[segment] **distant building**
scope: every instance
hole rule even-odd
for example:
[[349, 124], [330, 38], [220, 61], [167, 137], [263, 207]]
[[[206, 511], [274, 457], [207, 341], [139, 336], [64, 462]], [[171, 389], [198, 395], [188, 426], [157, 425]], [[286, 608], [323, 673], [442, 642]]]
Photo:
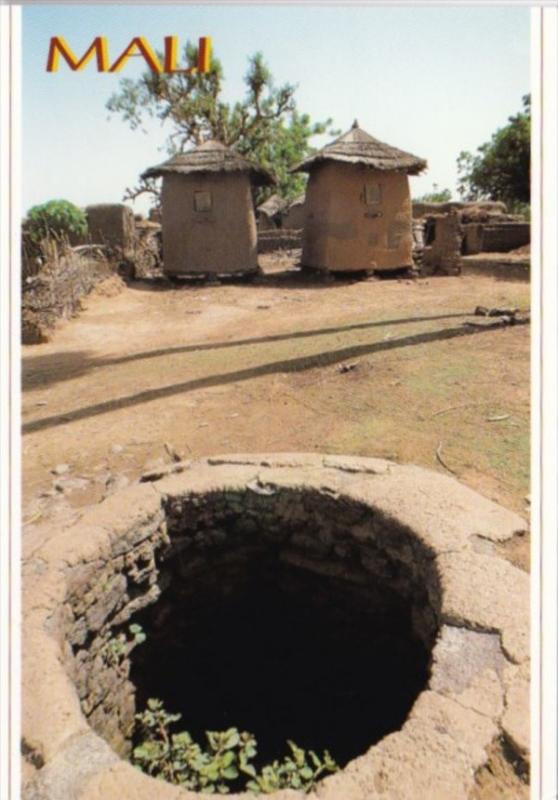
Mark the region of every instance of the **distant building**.
[[131, 208], [122, 204], [98, 204], [87, 206], [85, 210], [87, 218], [89, 240], [95, 244], [99, 244], [118, 249], [125, 253], [133, 252], [136, 242], [136, 235], [134, 214]]
[[283, 227], [287, 229], [302, 229], [304, 226], [306, 212], [305, 199], [305, 195], [301, 194], [293, 200], [283, 214]]
[[275, 193], [257, 207], [257, 224], [258, 230], [274, 230], [282, 227], [282, 215], [287, 206], [287, 202], [278, 195]]
[[272, 177], [262, 168], [246, 159], [217, 141], [207, 141], [190, 152], [174, 156], [163, 164], [147, 169], [142, 177], [163, 177], [162, 210], [163, 270], [170, 275], [244, 274], [257, 270], [257, 237], [251, 186], [274, 183]]
[[302, 256], [301, 263], [303, 267], [331, 271], [382, 271], [412, 266], [412, 215], [408, 176], [420, 173], [428, 165], [425, 160], [380, 142], [361, 129], [356, 121], [349, 131], [299, 164], [293, 171], [305, 171], [310, 174], [306, 193]]

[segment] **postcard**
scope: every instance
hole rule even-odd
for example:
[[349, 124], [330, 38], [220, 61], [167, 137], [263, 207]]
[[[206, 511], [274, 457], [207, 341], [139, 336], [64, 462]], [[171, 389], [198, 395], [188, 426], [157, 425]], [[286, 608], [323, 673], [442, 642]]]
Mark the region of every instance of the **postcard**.
[[330, 800], [481, 800], [555, 797], [555, 562], [555, 348], [550, 341], [556, 277], [555, 43], [557, 8], [510, 4], [29, 4], [2, 7], [3, 43], [3, 308], [8, 318], [5, 373], [7, 467], [4, 491], [6, 585], [5, 720], [8, 734], [2, 798], [27, 800], [188, 800], [211, 794]]

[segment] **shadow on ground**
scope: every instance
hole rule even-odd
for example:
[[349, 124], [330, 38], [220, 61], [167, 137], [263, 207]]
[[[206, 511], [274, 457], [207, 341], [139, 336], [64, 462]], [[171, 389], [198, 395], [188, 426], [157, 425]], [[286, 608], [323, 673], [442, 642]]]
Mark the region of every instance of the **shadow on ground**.
[[155, 400], [201, 389], [235, 383], [278, 373], [294, 372], [326, 367], [348, 359], [439, 341], [445, 341], [459, 337], [474, 335], [487, 331], [493, 332], [493, 328], [482, 328], [461, 326], [457, 328], [451, 328], [428, 332], [402, 338], [359, 345], [326, 351], [313, 355], [275, 361], [249, 368], [213, 375], [156, 388], [144, 390], [140, 392], [25, 423], [21, 428], [24, 434], [47, 429], [110, 412], [135, 406]]
[[442, 315], [422, 316], [357, 323], [347, 325], [269, 335], [222, 342], [216, 342], [155, 349], [116, 357], [98, 358], [91, 355], [90, 351], [75, 351], [24, 357], [22, 364], [22, 390], [30, 390], [82, 376], [92, 369], [165, 356], [271, 343], [380, 327], [469, 317], [472, 314], [456, 313]]

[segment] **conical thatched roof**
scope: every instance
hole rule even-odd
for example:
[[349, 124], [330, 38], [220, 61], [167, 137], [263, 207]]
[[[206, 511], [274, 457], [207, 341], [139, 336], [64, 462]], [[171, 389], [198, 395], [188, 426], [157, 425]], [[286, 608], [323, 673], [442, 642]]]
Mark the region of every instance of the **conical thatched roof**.
[[315, 165], [328, 160], [353, 164], [361, 164], [377, 170], [404, 172], [410, 174], [417, 174], [426, 168], [428, 162], [413, 155], [379, 141], [360, 128], [356, 119], [350, 130], [296, 166], [292, 172], [302, 171], [309, 172]]
[[266, 170], [217, 141], [209, 140], [189, 152], [175, 155], [162, 164], [149, 168], [142, 174], [142, 178], [158, 177], [173, 173], [184, 174], [230, 172], [249, 172], [252, 182], [258, 185], [271, 184], [275, 182], [273, 178]]
[[285, 209], [287, 205], [287, 202], [277, 194], [272, 194], [268, 199], [258, 206], [257, 210], [264, 213], [269, 217], [271, 217]]

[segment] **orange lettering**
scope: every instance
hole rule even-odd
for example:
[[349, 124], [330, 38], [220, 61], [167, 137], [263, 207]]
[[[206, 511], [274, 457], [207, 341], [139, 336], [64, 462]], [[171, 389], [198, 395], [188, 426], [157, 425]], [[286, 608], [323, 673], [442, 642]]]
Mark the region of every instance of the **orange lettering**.
[[[110, 68], [109, 72], [117, 72], [121, 70], [128, 58], [135, 56], [142, 56], [146, 61], [151, 70], [158, 73], [162, 73], [163, 69], [145, 37], [134, 37], [126, 48]], [[133, 52], [137, 49], [139, 52]]]
[[57, 72], [59, 64], [59, 56], [62, 55], [72, 71], [78, 71], [83, 69], [91, 59], [94, 53], [96, 54], [97, 66], [98, 71], [107, 71], [108, 67], [108, 50], [106, 37], [96, 37], [89, 48], [79, 61], [75, 56], [64, 38], [60, 36], [51, 37], [47, 63], [47, 72]]
[[210, 69], [211, 37], [200, 37], [198, 41], [198, 51], [197, 66], [184, 69], [177, 68], [178, 41], [178, 37], [174, 36], [169, 36], [164, 39], [165, 45], [165, 50], [164, 69], [165, 73], [181, 73], [186, 74], [207, 73]]

